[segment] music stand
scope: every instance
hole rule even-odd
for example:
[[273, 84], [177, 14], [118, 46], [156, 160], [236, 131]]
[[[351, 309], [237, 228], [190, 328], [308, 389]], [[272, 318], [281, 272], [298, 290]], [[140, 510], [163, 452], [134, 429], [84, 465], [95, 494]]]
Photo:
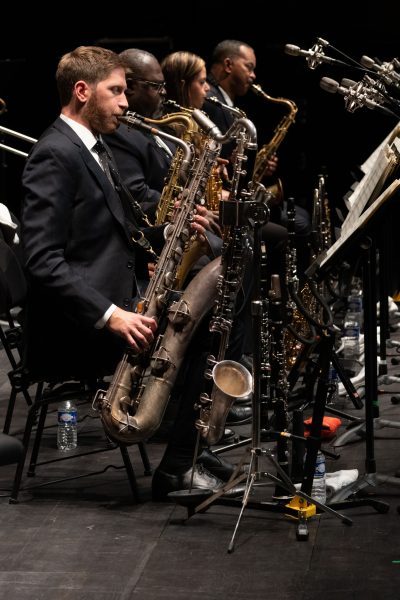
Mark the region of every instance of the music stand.
[[372, 498], [355, 498], [347, 501], [350, 495], [354, 495], [368, 485], [375, 485], [379, 482], [391, 483], [400, 485], [399, 479], [378, 474], [376, 470], [376, 463], [374, 451], [374, 421], [378, 380], [377, 369], [377, 348], [376, 331], [377, 327], [376, 308], [376, 245], [374, 240], [376, 236], [372, 230], [373, 226], [378, 230], [378, 219], [382, 218], [390, 205], [399, 196], [400, 180], [396, 178], [381, 195], [371, 204], [367, 210], [356, 219], [353, 229], [348, 231], [332, 245], [325, 255], [318, 258], [310, 268], [319, 279], [324, 279], [331, 269], [336, 269], [342, 260], [357, 248], [362, 252], [362, 268], [364, 308], [365, 379], [365, 413], [366, 457], [365, 461], [366, 473], [355, 482], [338, 491], [331, 499], [330, 505], [342, 508], [370, 504], [381, 513], [386, 513], [390, 506], [380, 500], [371, 502]]

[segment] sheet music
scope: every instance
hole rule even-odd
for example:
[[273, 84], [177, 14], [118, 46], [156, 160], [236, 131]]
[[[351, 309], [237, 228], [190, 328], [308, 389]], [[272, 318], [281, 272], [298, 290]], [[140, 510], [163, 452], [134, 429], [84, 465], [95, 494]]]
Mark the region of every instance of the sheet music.
[[392, 142], [391, 146], [384, 144], [376, 155], [373, 166], [358, 185], [352, 195], [346, 200], [349, 207], [349, 212], [341, 228], [341, 235], [346, 235], [347, 232], [353, 228], [356, 221], [369, 201], [373, 201], [379, 193], [388, 177], [394, 170], [398, 163], [400, 155], [400, 139], [396, 137]]
[[360, 167], [365, 174], [369, 172], [373, 167], [378, 154], [382, 149], [384, 145], [388, 144], [389, 146], [400, 134], [400, 123], [398, 123], [375, 150], [372, 153]]
[[371, 206], [354, 221], [354, 226], [344, 234], [343, 232], [340, 238], [327, 250], [323, 259], [319, 263], [321, 269], [330, 259], [351, 236], [355, 232], [365, 226], [368, 221], [377, 210], [400, 188], [400, 179], [395, 179], [371, 205]]

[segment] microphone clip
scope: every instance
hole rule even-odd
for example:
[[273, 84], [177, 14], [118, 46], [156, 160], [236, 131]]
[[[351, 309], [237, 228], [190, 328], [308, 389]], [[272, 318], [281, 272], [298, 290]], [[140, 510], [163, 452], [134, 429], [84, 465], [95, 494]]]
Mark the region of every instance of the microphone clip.
[[317, 38], [317, 42], [310, 48], [309, 53], [310, 51], [310, 55], [305, 58], [310, 69], [315, 70], [318, 65], [322, 64], [325, 60], [324, 47], [329, 43], [321, 38]]

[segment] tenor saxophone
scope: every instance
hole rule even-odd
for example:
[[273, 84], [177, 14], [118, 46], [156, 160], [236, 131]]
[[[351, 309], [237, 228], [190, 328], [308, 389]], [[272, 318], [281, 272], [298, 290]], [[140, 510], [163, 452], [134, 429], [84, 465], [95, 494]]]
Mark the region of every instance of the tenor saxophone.
[[[103, 425], [110, 438], [127, 445], [147, 439], [159, 426], [169, 398], [169, 393], [177, 374], [191, 334], [202, 315], [212, 301], [216, 286], [212, 281], [212, 274], [217, 273], [218, 268], [213, 261], [199, 278], [188, 287], [178, 307], [173, 308], [174, 317], [169, 316], [165, 338], [158, 334], [150, 350], [136, 354], [129, 350], [125, 352], [117, 368], [107, 391], [98, 391], [93, 405], [98, 408]], [[187, 161], [192, 158], [192, 165], [182, 193], [180, 205], [176, 212], [174, 221], [169, 230], [167, 239], [143, 299], [139, 302], [136, 310], [147, 316], [156, 318], [158, 322], [166, 316], [172, 293], [176, 286], [176, 275], [189, 234], [190, 224], [197, 204], [203, 196], [211, 170], [220, 151], [221, 145], [226, 138], [206, 116], [197, 115], [208, 135], [208, 140], [199, 156], [194, 158], [188, 145], [181, 140], [175, 141], [186, 149]], [[128, 113], [119, 120], [131, 125], [150, 130], [154, 129], [134, 114]], [[197, 287], [204, 284], [204, 279], [210, 276], [210, 289], [204, 292]], [[194, 296], [198, 304], [189, 312], [182, 309], [183, 303], [190, 308]], [[164, 340], [173, 339], [168, 347]], [[157, 129], [157, 136], [162, 133]]]
[[[263, 91], [260, 85], [252, 84], [250, 88], [253, 92], [270, 102], [285, 105], [288, 109], [288, 113], [281, 120], [274, 131], [272, 139], [259, 150], [256, 156], [252, 178], [253, 182], [258, 183], [263, 181], [268, 167], [268, 162], [276, 152], [286, 135], [290, 126], [294, 123], [296, 115], [298, 110], [296, 104], [291, 100], [281, 97], [274, 98]], [[278, 178], [274, 184], [266, 188], [271, 195], [274, 204], [280, 204], [283, 199], [283, 189], [281, 180]]]

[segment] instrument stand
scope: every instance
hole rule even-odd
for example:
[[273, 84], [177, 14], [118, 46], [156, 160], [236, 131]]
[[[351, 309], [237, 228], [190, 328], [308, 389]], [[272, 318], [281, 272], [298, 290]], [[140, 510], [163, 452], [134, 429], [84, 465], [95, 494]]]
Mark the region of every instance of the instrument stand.
[[[254, 216], [253, 220], [254, 234], [254, 248], [253, 257], [255, 282], [254, 287], [254, 298], [252, 302], [253, 336], [253, 377], [254, 387], [252, 403], [253, 413], [251, 459], [248, 474], [239, 473], [245, 458], [244, 455], [229, 482], [215, 493], [205, 499], [197, 505], [189, 497], [182, 498], [181, 504], [186, 505], [189, 518], [195, 514], [203, 512], [213, 503], [238, 507], [241, 501], [222, 497], [224, 493], [246, 479], [245, 490], [238, 519], [227, 552], [232, 553], [234, 549], [234, 541], [246, 506], [253, 509], [283, 513], [298, 520], [297, 539], [302, 540], [308, 539], [307, 518], [316, 514], [316, 507], [335, 516], [347, 525], [352, 525], [352, 520], [326, 505], [314, 500], [310, 495], [318, 450], [320, 446], [320, 437], [313, 437], [314, 429], [320, 433], [327, 390], [329, 365], [329, 355], [322, 352], [319, 359], [324, 362], [322, 370], [326, 377], [320, 377], [315, 405], [311, 436], [307, 439], [308, 449], [305, 468], [305, 479], [299, 492], [283, 467], [275, 458], [270, 449], [261, 446], [261, 384], [265, 359], [262, 355], [262, 337], [267, 334], [263, 329], [265, 325], [265, 305], [268, 301], [261, 298], [260, 291], [261, 241], [261, 226], [265, 223]], [[255, 483], [267, 478], [289, 493], [285, 499], [271, 502], [249, 501], [249, 496]], [[280, 478], [268, 472], [260, 472], [259, 459], [265, 456], [275, 468]], [[280, 432], [269, 432], [278, 439], [296, 437], [284, 431]], [[328, 337], [329, 343], [333, 343], [332, 338]], [[288, 505], [288, 498], [293, 498]]]

